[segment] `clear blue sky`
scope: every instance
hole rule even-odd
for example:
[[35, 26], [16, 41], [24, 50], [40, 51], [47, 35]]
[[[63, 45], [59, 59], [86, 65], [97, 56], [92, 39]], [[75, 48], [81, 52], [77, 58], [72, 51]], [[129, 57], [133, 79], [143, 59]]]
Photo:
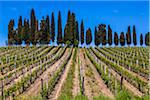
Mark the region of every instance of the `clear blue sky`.
[[[54, 12], [55, 18], [55, 22], [56, 28], [57, 30], [57, 20], [58, 12], [60, 9], [62, 18], [62, 23], [63, 29], [66, 22], [66, 21], [68, 10], [70, 10], [76, 14], [76, 19], [78, 20], [79, 24], [83, 18], [84, 24], [86, 30], [89, 26], [92, 30], [92, 33], [94, 33], [94, 27], [99, 25], [97, 24], [99, 24], [103, 23], [107, 25], [110, 25], [114, 33], [115, 30], [119, 35], [121, 31], [127, 32], [127, 26], [131, 24], [131, 32], [132, 30], [132, 26], [135, 25], [136, 27], [138, 42], [139, 40], [139, 34], [142, 33], [144, 34], [149, 31], [149, 2], [147, 1], [105, 1], [107, 2], [101, 1], [51, 1], [46, 1], [42, 2], [38, 1], [39, 2], [31, 1], [29, 2], [25, 1], [19, 2], [21, 1], [0, 1], [0, 46], [4, 46], [7, 39], [8, 29], [8, 23], [12, 17], [15, 21], [15, 27], [17, 27], [18, 19], [20, 15], [24, 18], [30, 18], [30, 14], [31, 8], [34, 8], [37, 19], [41, 20], [42, 16], [46, 16], [47, 14], [51, 16], [52, 11]], [[56, 33], [57, 33], [57, 31], [56, 29]]]

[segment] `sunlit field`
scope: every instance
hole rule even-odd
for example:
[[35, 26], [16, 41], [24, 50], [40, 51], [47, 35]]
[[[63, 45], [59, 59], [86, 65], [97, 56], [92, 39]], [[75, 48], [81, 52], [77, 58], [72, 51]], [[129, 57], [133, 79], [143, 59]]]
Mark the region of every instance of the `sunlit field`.
[[119, 100], [121, 99], [125, 100], [128, 99], [143, 100], [148, 100], [149, 88], [148, 84], [149, 78], [149, 64], [148, 60], [149, 54], [147, 47], [109, 47], [81, 48], [69, 46], [56, 46], [41, 46], [23, 47], [20, 46], [16, 47], [0, 47], [0, 54], [1, 57], [0, 62], [0, 76], [1, 84], [0, 82], [1, 90], [1, 98], [12, 99], [23, 100], [21, 99], [30, 100], [38, 100], [46, 99], [55, 100], [70, 100], [74, 98], [76, 100], [104, 100], [110, 100], [115, 99]]

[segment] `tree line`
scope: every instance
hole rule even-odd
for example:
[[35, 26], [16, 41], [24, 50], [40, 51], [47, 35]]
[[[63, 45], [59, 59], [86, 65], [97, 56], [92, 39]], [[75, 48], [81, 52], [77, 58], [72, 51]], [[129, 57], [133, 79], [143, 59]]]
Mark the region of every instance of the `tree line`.
[[[122, 32], [121, 32], [120, 36], [115, 32], [113, 33], [111, 28], [109, 24], [108, 26], [108, 30], [106, 30], [106, 25], [104, 24], [99, 24], [96, 28], [95, 26], [94, 34], [92, 34], [91, 28], [84, 29], [84, 24], [83, 19], [80, 24], [80, 27], [78, 22], [76, 19], [75, 13], [68, 11], [68, 13], [67, 20], [63, 31], [62, 26], [61, 12], [59, 10], [57, 24], [58, 25], [57, 29], [58, 31], [56, 35], [56, 33], [54, 13], [53, 11], [51, 15], [51, 20], [48, 14], [45, 19], [43, 15], [43, 17], [39, 24], [39, 20], [36, 18], [34, 9], [32, 9], [31, 12], [30, 16], [30, 20], [25, 18], [26, 19], [22, 20], [22, 16], [20, 16], [18, 22], [18, 26], [16, 29], [14, 28], [15, 24], [14, 18], [9, 21], [8, 28], [8, 45], [21, 45], [24, 41], [26, 45], [30, 45], [30, 44], [34, 45], [38, 44], [42, 45], [51, 43], [50, 42], [50, 41], [54, 42], [56, 41], [58, 45], [65, 44], [73, 45], [74, 46], [78, 46], [80, 42], [82, 46], [83, 43], [86, 43], [87, 45], [91, 44], [92, 40], [92, 35], [94, 35], [94, 42], [96, 46], [100, 45], [101, 43], [104, 47], [108, 43], [110, 47], [113, 43], [117, 46], [120, 42], [121, 47], [122, 46], [126, 45], [124, 44], [131, 45], [132, 42], [136, 47], [137, 44], [137, 40], [135, 24], [133, 27], [133, 31], [131, 33], [130, 26], [128, 26], [127, 31], [126, 33]], [[140, 35], [140, 41], [139, 41], [141, 46], [145, 43], [146, 47], [150, 45], [150, 34], [148, 31], [144, 37], [142, 33]], [[85, 37], [84, 35], [84, 31], [86, 35]], [[133, 37], [133, 41], [132, 39]]]

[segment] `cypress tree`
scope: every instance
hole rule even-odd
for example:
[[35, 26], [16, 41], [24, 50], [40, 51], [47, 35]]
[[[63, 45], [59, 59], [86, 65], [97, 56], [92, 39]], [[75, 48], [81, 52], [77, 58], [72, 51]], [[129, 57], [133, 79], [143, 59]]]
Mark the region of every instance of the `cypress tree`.
[[89, 45], [92, 41], [92, 33], [90, 28], [88, 28], [86, 32], [86, 44]]
[[112, 28], [111, 30], [110, 25], [108, 25], [108, 44], [111, 45], [112, 45]]
[[76, 33], [76, 38], [79, 42], [79, 31], [78, 22], [76, 20], [76, 31], [77, 35]]
[[46, 25], [46, 20], [43, 18], [45, 17], [43, 17], [40, 24], [40, 34], [39, 32], [40, 36], [40, 39], [39, 40], [40, 44], [47, 44], [47, 36], [46, 31], [47, 33], [46, 27], [47, 23]]
[[96, 47], [97, 45], [97, 28], [95, 26], [94, 35], [94, 40]]
[[94, 30], [95, 38], [95, 44], [97, 47], [100, 43], [100, 31], [98, 30], [97, 32], [97, 27], [95, 27], [95, 32]]
[[49, 16], [47, 14], [46, 19], [46, 44], [49, 44], [50, 40], [50, 25]]
[[72, 25], [71, 23], [72, 27], [73, 39], [72, 44], [75, 45], [75, 43], [77, 40], [76, 33], [77, 35], [76, 30], [76, 22], [75, 15], [76, 14], [72, 13]]
[[146, 32], [145, 39], [145, 44], [146, 46], [150, 46], [150, 32], [148, 32], [147, 34]]
[[31, 33], [30, 40], [33, 45], [36, 45], [35, 37], [36, 25], [36, 18], [35, 13], [33, 8], [31, 11], [31, 19], [30, 23], [31, 27]]
[[18, 36], [17, 41], [18, 45], [21, 45], [22, 43], [22, 26], [23, 28], [22, 23], [22, 16], [19, 17], [18, 26]]
[[85, 43], [84, 42], [84, 28], [83, 19], [81, 22], [80, 28], [80, 32], [81, 44]]
[[142, 47], [143, 43], [143, 36], [141, 32], [140, 39], [140, 44]]
[[106, 45], [107, 41], [106, 43], [106, 25], [104, 24], [100, 24], [98, 28], [99, 28], [100, 36], [101, 37], [100, 40], [102, 43], [102, 45]]
[[130, 26], [128, 26], [128, 31], [127, 29], [126, 37], [127, 45], [129, 46], [131, 43], [131, 37]]
[[29, 26], [29, 20], [28, 22], [25, 18], [24, 21], [23, 34], [22, 32], [23, 36], [23, 40], [24, 40], [26, 45], [28, 46], [30, 43], [30, 41], [29, 37], [30, 39]]
[[8, 25], [8, 44], [9, 46], [14, 44], [15, 42], [15, 36], [14, 25], [14, 21], [15, 20], [11, 19]]
[[125, 45], [125, 41], [124, 32], [121, 32], [120, 37], [120, 42], [121, 46], [124, 46]]
[[52, 12], [51, 25], [51, 37], [53, 43], [55, 40], [55, 24], [54, 17], [54, 13]]
[[65, 42], [70, 41], [72, 44], [74, 40], [73, 37], [74, 37], [73, 32], [73, 27], [72, 23], [73, 25], [72, 19], [73, 19], [70, 11], [68, 11], [68, 15], [67, 22], [65, 26], [65, 30], [64, 33], [65, 31], [64, 36], [64, 42], [67, 43]]
[[36, 20], [36, 25], [35, 23], [36, 27], [35, 34], [35, 38], [34, 39], [35, 43], [39, 43], [39, 41], [40, 35], [39, 37], [40, 33], [40, 32], [38, 28], [38, 20]]
[[135, 24], [133, 27], [133, 41], [134, 45], [137, 45], [136, 33]]
[[79, 42], [79, 33], [78, 22], [76, 20], [76, 39], [74, 44], [76, 45], [74, 46], [78, 46]]
[[117, 47], [118, 43], [118, 35], [115, 31], [114, 36], [114, 43]]
[[61, 18], [61, 14], [59, 10], [58, 17], [58, 30], [57, 43], [58, 45], [63, 43], [62, 33], [62, 29]]

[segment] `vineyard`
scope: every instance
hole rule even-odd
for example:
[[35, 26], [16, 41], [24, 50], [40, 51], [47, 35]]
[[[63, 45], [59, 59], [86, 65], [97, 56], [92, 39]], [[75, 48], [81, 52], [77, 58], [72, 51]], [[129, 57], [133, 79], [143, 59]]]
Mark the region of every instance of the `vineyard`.
[[0, 50], [0, 97], [1, 100], [132, 100], [149, 100], [150, 88], [149, 83], [149, 72], [150, 74], [149, 65], [149, 53], [148, 47], [107, 47], [83, 48], [68, 46], [34, 46], [28, 47], [16, 46], [12, 46], [8, 47], [1, 47]]

